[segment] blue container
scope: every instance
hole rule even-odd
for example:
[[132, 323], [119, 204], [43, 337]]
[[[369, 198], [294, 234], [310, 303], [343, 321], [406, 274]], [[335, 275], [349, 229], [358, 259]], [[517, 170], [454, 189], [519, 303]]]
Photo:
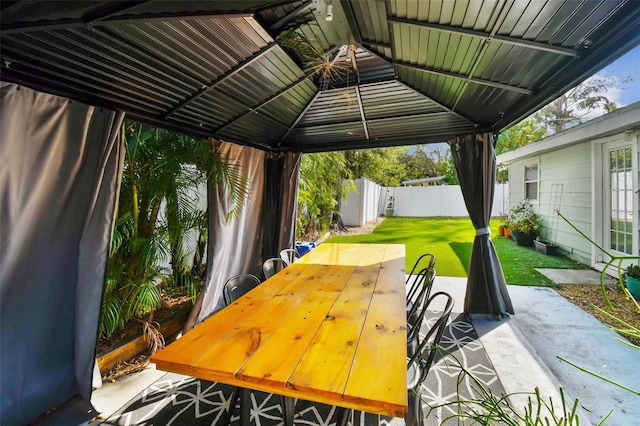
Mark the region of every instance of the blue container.
[[295, 246], [296, 250], [300, 256], [302, 256], [309, 252], [311, 250], [315, 248], [316, 246], [315, 242], [296, 242]]

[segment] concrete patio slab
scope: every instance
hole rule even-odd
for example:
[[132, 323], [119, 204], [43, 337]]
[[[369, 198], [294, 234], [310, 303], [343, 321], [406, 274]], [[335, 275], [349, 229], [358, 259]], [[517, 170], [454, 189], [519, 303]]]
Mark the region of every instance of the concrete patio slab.
[[[592, 269], [562, 269], [540, 268], [534, 268], [539, 272], [556, 283], [557, 284], [589, 284], [600, 285], [600, 273]], [[616, 284], [617, 282], [615, 279], [607, 275], [605, 278], [605, 284]]]

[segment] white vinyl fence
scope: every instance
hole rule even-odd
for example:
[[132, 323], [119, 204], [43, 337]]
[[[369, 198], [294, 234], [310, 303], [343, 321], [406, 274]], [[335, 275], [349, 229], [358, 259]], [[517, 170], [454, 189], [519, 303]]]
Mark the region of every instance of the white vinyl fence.
[[[464, 217], [468, 215], [460, 187], [456, 185], [392, 187], [386, 188], [376, 184], [366, 179], [358, 179], [354, 181], [356, 192], [351, 191], [342, 202], [340, 211], [345, 225], [352, 226], [361, 226], [366, 222], [372, 220], [385, 213], [385, 208], [391, 196], [394, 200], [394, 216], [413, 217]], [[501, 216], [508, 214], [508, 184], [498, 184], [495, 189], [492, 216]]]

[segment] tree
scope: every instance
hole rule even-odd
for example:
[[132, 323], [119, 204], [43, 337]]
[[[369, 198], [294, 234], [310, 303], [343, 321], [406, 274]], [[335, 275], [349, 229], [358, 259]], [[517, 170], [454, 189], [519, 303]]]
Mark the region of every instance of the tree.
[[344, 152], [326, 152], [314, 154], [304, 154], [301, 159], [300, 176], [298, 191], [298, 208], [296, 230], [297, 237], [307, 236], [316, 237], [320, 233], [326, 232], [329, 228], [333, 214], [338, 209], [339, 201], [343, 199], [352, 187], [343, 185], [343, 180], [351, 178], [346, 163]]
[[606, 113], [611, 112], [617, 109], [617, 105], [610, 98], [604, 95], [611, 89], [632, 80], [630, 77], [622, 80], [615, 77], [604, 77], [596, 75], [583, 82], [540, 110], [536, 115], [538, 120], [546, 125], [549, 131], [553, 133], [560, 132], [568, 128], [586, 121], [593, 113], [599, 110], [602, 113]]
[[547, 135], [547, 132], [543, 125], [538, 122], [535, 117], [531, 116], [507, 129], [499, 135], [495, 150], [497, 155], [517, 149], [530, 143], [535, 142], [543, 138]]
[[400, 159], [404, 167], [404, 176], [402, 180], [412, 180], [425, 178], [439, 176], [437, 164], [441, 158], [440, 153], [435, 150], [429, 145], [417, 145], [414, 149], [405, 151], [402, 155]]
[[354, 150], [344, 151], [346, 173], [353, 179], [366, 178], [383, 186], [396, 186], [400, 184], [405, 175], [402, 161], [402, 157], [406, 148], [400, 147], [389, 147], [387, 148], [378, 148]]

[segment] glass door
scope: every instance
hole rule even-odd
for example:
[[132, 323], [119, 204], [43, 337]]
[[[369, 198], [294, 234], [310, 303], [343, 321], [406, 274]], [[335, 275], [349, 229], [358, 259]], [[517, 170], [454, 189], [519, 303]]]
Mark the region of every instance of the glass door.
[[633, 188], [633, 151], [631, 145], [615, 147], [609, 146], [605, 148], [608, 172], [608, 183], [607, 187], [608, 199], [607, 211], [608, 215], [608, 227], [604, 234], [608, 248], [616, 252], [633, 256], [633, 245], [634, 241], [633, 222], [634, 202], [635, 194]]

